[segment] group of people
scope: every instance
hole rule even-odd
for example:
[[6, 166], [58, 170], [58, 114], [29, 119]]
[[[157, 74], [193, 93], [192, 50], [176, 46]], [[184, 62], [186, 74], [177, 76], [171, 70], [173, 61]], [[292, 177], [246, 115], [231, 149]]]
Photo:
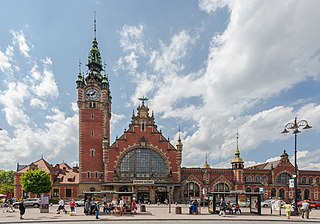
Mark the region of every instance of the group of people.
[[132, 202], [131, 203], [131, 207], [128, 205], [124, 198], [118, 198], [120, 199], [114, 198], [113, 199], [110, 203], [104, 202], [103, 209], [104, 212], [106, 213], [110, 213], [111, 215], [115, 215], [120, 214], [118, 215], [123, 216], [126, 211], [126, 210], [131, 209], [132, 214], [137, 212], [137, 204], [134, 198]]
[[227, 210], [229, 214], [241, 214], [241, 210], [239, 205], [237, 202], [233, 207], [230, 201], [227, 204], [222, 198], [220, 202], [220, 207], [219, 216], [223, 216], [224, 218], [226, 215]]
[[98, 218], [99, 220], [100, 206], [101, 205], [99, 201], [95, 201], [94, 197], [93, 199], [89, 198], [85, 201], [84, 207], [84, 211], [85, 215], [95, 215], [97, 220]]
[[[3, 212], [13, 212], [15, 211], [13, 205], [17, 200], [13, 197], [11, 198], [6, 198], [4, 199]], [[18, 206], [20, 214], [20, 219], [24, 219], [23, 217], [25, 213], [25, 207], [23, 199], [22, 198], [19, 202]]]

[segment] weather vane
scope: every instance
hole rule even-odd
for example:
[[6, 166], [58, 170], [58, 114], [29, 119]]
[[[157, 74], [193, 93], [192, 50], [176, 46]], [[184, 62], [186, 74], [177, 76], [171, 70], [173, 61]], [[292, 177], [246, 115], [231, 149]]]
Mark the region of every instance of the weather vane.
[[149, 99], [145, 97], [141, 97], [137, 99], [141, 101], [142, 101], [142, 105], [144, 105], [144, 101], [147, 101]]

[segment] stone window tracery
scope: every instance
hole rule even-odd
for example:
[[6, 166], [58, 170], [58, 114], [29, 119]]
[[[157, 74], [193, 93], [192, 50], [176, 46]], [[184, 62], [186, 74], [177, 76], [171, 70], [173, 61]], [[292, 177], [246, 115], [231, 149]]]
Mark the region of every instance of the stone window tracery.
[[128, 152], [123, 158], [120, 163], [120, 173], [121, 177], [134, 177], [145, 178], [156, 177], [154, 178], [161, 177], [167, 177], [169, 172], [166, 167], [166, 163], [163, 157], [157, 152], [151, 149], [145, 148], [138, 148]]

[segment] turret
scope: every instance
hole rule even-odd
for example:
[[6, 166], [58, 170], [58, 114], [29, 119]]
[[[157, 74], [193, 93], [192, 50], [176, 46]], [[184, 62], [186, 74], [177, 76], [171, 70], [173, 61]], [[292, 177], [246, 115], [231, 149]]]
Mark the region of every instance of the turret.
[[244, 167], [244, 163], [241, 157], [240, 158], [240, 153], [238, 145], [238, 132], [237, 134], [237, 144], [235, 153], [235, 157], [232, 161], [231, 163], [232, 165], [232, 169], [243, 169]]

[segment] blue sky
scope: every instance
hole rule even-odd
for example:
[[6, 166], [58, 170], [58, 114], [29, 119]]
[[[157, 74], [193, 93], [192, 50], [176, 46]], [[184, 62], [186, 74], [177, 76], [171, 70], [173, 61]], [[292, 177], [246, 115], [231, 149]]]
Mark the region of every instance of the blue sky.
[[147, 105], [154, 111], [159, 129], [175, 144], [177, 140], [179, 125], [184, 146], [183, 157], [183, 166], [202, 166], [208, 153], [208, 163], [215, 167], [229, 167], [236, 148], [236, 136], [239, 131], [239, 147], [246, 166], [277, 159], [284, 149], [293, 157], [294, 139], [292, 133], [285, 136], [281, 134], [285, 124], [294, 121], [294, 117], [307, 120], [313, 128], [298, 135], [298, 166], [304, 169], [320, 169], [320, 143], [319, 139], [320, 115], [320, 45], [319, 14], [320, 2], [315, 0], [299, 1], [288, 0], [278, 1], [244, 1], [176, 0], [152, 1], [148, 0], [68, 1], [4, 1], [1, 6], [0, 27], [0, 125], [4, 130], [0, 132], [0, 169], [15, 169], [17, 163], [28, 164], [42, 157], [54, 164], [64, 161], [74, 165], [78, 160], [78, 112], [76, 102], [76, 82], [79, 58], [82, 62], [81, 72], [87, 71], [85, 65], [93, 38], [93, 16], [95, 10], [97, 15], [97, 37], [102, 57], [107, 65], [113, 99], [112, 114], [111, 142], [130, 124], [132, 112], [139, 104], [138, 97], [145, 96], [149, 98]]

